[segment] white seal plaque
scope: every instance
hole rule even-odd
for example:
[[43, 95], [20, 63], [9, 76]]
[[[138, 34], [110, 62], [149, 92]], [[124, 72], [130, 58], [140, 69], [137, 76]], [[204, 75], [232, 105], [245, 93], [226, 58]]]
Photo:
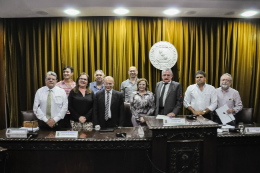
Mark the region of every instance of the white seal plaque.
[[155, 43], [150, 50], [149, 54], [149, 58], [152, 65], [156, 68], [160, 70], [164, 70], [166, 68], [171, 68], [176, 64], [178, 56], [176, 48], [170, 43], [165, 41], [162, 41]]

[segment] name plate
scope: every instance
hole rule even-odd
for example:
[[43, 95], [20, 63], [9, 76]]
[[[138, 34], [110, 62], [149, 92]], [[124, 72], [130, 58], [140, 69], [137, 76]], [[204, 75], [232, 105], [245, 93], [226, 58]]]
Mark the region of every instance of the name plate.
[[27, 135], [28, 131], [27, 129], [13, 128], [8, 128], [6, 131], [6, 135]]
[[260, 133], [260, 127], [245, 127], [245, 128], [244, 132], [248, 134], [259, 133]]
[[56, 138], [78, 138], [78, 131], [56, 131], [55, 139]]
[[173, 118], [169, 119], [164, 119], [163, 121], [163, 125], [166, 126], [174, 126], [185, 125], [185, 118]]

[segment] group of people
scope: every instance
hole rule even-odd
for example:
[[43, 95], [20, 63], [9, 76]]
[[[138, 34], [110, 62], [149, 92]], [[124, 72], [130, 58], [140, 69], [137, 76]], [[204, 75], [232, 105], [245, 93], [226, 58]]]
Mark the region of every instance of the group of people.
[[213, 120], [211, 113], [217, 108], [227, 104], [229, 108], [227, 113], [237, 114], [242, 109], [243, 105], [238, 91], [230, 87], [232, 83], [232, 76], [227, 73], [222, 75], [220, 81], [220, 88], [216, 88], [206, 83], [206, 73], [202, 71], [197, 71], [195, 75], [196, 80], [196, 84], [191, 85], [187, 88], [183, 102], [182, 88], [181, 84], [172, 80], [173, 74], [170, 68], [162, 69], [162, 81], [158, 82], [154, 94], [149, 91], [149, 82], [144, 78], [137, 78], [138, 70], [135, 66], [130, 67], [128, 72], [130, 77], [121, 83], [120, 91], [113, 90], [114, 80], [112, 76], [106, 76], [102, 70], [95, 71], [95, 81], [89, 84], [89, 76], [84, 72], [80, 74], [75, 83], [72, 79], [73, 73], [73, 68], [67, 65], [63, 70], [63, 80], [57, 83], [57, 76], [55, 72], [49, 71], [46, 75], [45, 80], [46, 86], [37, 90], [34, 101], [33, 110], [38, 119], [40, 129], [71, 128], [71, 121], [82, 123], [87, 123], [96, 129], [120, 126], [124, 126], [125, 117], [124, 110], [124, 102], [130, 103], [130, 108], [132, 115], [132, 122], [133, 126], [145, 125], [145, 116], [164, 115], [171, 117], [175, 117], [179, 112], [183, 105], [195, 115], [200, 115]]

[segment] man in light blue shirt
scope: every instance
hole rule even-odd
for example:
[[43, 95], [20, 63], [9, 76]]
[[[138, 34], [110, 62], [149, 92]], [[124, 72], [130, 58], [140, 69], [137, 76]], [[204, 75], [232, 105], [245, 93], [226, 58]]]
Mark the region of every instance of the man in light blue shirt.
[[94, 93], [95, 94], [99, 91], [100, 91], [104, 90], [104, 86], [103, 82], [105, 75], [103, 71], [101, 70], [96, 70], [94, 77], [95, 75], [95, 81], [91, 83], [90, 84], [90, 88]]

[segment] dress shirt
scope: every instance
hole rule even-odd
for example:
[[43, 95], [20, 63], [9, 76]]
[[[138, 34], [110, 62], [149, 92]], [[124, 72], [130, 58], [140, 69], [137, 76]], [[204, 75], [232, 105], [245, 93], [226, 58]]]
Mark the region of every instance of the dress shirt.
[[77, 84], [73, 81], [71, 82], [71, 86], [68, 86], [65, 82], [64, 80], [63, 80], [59, 82], [55, 85], [65, 90], [67, 97], [69, 96], [71, 89], [73, 89], [76, 85]]
[[215, 87], [205, 83], [205, 84], [202, 91], [200, 90], [198, 85], [196, 84], [190, 85], [187, 89], [185, 93], [184, 101], [183, 103], [185, 108], [189, 107], [190, 106], [196, 111], [203, 111], [207, 109], [207, 108], [212, 111], [213, 111], [216, 109], [217, 105], [217, 95]]
[[220, 87], [216, 89], [218, 100], [218, 104], [217, 106], [218, 108], [224, 106], [225, 104], [230, 108], [234, 109], [233, 115], [234, 115], [240, 111], [241, 111], [243, 107], [241, 99], [238, 91], [234, 89], [229, 87], [225, 92], [223, 92], [221, 87]]
[[[111, 118], [111, 108], [110, 110], [111, 105], [112, 95], [112, 90], [113, 90], [112, 88], [109, 92], [110, 97], [109, 98], [109, 106], [108, 117]], [[105, 106], [107, 102], [107, 91], [105, 91]]]
[[[55, 120], [55, 122], [57, 122], [61, 119], [63, 119], [68, 109], [68, 103], [67, 96], [65, 90], [56, 86], [50, 90], [52, 95], [51, 100], [52, 98], [51, 105], [51, 118]], [[47, 98], [49, 93], [49, 88], [46, 86], [43, 87], [37, 90], [34, 101], [33, 110], [38, 119], [43, 120], [41, 121], [47, 122], [48, 120], [46, 117]]]
[[123, 94], [125, 101], [125, 102], [129, 102], [130, 98], [131, 95], [133, 91], [136, 91], [137, 87], [137, 82], [139, 79], [137, 78], [134, 84], [128, 79], [122, 82], [121, 85], [120, 89]]
[[97, 85], [96, 81], [90, 83], [90, 88], [94, 93], [95, 94], [99, 91], [106, 89], [104, 88], [104, 84], [103, 83], [100, 89], [97, 87]]
[[167, 96], [168, 90], [172, 81], [169, 81], [167, 85], [166, 86], [164, 81], [163, 84], [164, 85], [161, 89], [160, 93], [160, 97], [161, 97], [161, 93], [162, 93], [164, 86], [165, 88], [165, 90], [163, 100], [163, 106], [164, 108], [166, 98]]
[[[71, 90], [72, 89], [76, 86], [76, 84], [73, 80], [71, 83], [71, 86], [68, 86], [65, 82], [64, 80], [63, 80], [59, 82], [55, 85], [65, 90], [67, 97], [68, 97]], [[70, 114], [69, 110], [68, 109], [67, 114]]]

